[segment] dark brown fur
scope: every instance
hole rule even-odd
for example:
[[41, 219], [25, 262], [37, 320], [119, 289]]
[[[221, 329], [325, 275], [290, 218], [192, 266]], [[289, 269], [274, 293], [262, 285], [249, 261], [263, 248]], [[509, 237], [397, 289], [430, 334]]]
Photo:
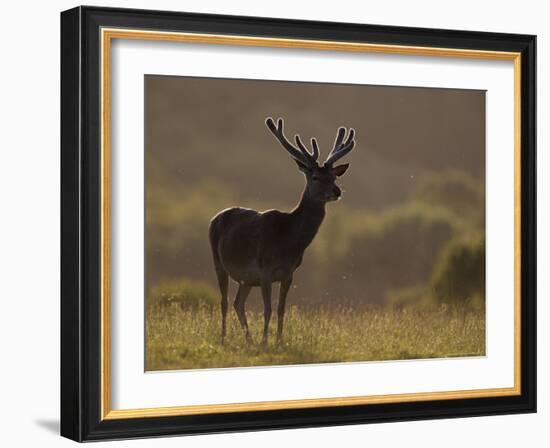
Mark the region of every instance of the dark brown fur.
[[[277, 339], [281, 343], [286, 298], [295, 271], [301, 264], [304, 252], [313, 240], [325, 216], [325, 204], [330, 201], [338, 200], [341, 196], [341, 189], [334, 183], [337, 177], [343, 175], [348, 168], [347, 164], [333, 167], [331, 162], [344, 155], [334, 150], [330, 153], [340, 157], [332, 157], [332, 161], [319, 166], [308, 151], [309, 158], [300, 156], [299, 152], [291, 154], [306, 178], [306, 185], [299, 203], [290, 213], [273, 210], [259, 212], [254, 210], [237, 207], [226, 209], [217, 214], [210, 223], [209, 234], [215, 268], [221, 293], [222, 327], [222, 344], [226, 334], [226, 320], [228, 305], [227, 294], [229, 276], [240, 285], [233, 305], [248, 342], [251, 340], [245, 312], [245, 303], [252, 287], [261, 287], [264, 306], [264, 320], [263, 343], [267, 343], [269, 324], [272, 312], [271, 307], [272, 283], [280, 282], [278, 309]], [[268, 122], [268, 126], [279, 139], [283, 137], [281, 119], [278, 128]], [[336, 143], [343, 147], [343, 137], [339, 131]], [[352, 132], [346, 144], [354, 141]], [[282, 141], [284, 147], [288, 142]]]

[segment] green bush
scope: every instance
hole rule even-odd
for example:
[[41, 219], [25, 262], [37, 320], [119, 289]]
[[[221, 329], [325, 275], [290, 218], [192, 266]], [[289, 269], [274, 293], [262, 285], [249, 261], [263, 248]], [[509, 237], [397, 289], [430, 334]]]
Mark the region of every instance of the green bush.
[[425, 285], [416, 285], [399, 289], [392, 289], [387, 292], [385, 299], [386, 305], [392, 308], [401, 309], [408, 307], [417, 307], [423, 305], [429, 304], [430, 294]]
[[205, 306], [211, 308], [219, 304], [219, 293], [207, 283], [199, 282], [185, 278], [181, 278], [176, 280], [165, 281], [158, 284], [151, 288], [148, 297], [148, 306], [152, 307], [159, 306], [163, 307], [175, 304], [185, 309], [197, 309], [198, 307]]
[[436, 298], [443, 303], [455, 304], [478, 301], [485, 298], [485, 236], [472, 240], [454, 240], [444, 250], [434, 272], [432, 287]]
[[331, 222], [339, 216], [327, 217], [327, 225], [320, 233], [313, 252], [305, 262], [315, 263], [317, 276], [316, 281], [304, 278], [304, 283], [317, 284], [321, 300], [328, 296], [351, 301], [357, 300], [366, 303], [382, 303], [390, 290], [396, 290], [429, 283], [439, 253], [446, 244], [457, 232], [454, 215], [442, 208], [436, 208], [417, 203], [400, 206], [377, 215], [363, 216], [356, 216], [354, 220], [344, 214], [340, 216], [342, 223]]
[[[405, 294], [405, 290], [421, 285], [431, 295], [432, 278], [443, 250], [450, 240], [480, 234], [483, 221], [483, 193], [481, 184], [462, 172], [445, 172], [420, 176], [415, 182], [416, 188], [406, 202], [380, 210], [370, 210], [350, 205], [346, 201], [329, 205], [326, 218], [295, 276], [288, 302], [302, 305], [353, 303], [364, 304], [387, 303], [389, 293]], [[169, 189], [149, 185], [147, 191], [146, 236], [146, 262], [147, 284], [153, 287], [165, 285], [166, 280], [183, 277], [194, 280], [195, 284], [210, 285], [214, 303], [218, 303], [217, 286], [208, 236], [208, 225], [211, 218], [222, 209], [236, 204], [261, 210], [268, 204], [248, 196], [241, 197], [236, 191], [214, 179], [208, 179], [191, 187], [175, 184]], [[189, 303], [176, 292], [162, 291], [166, 300]], [[252, 309], [263, 306], [254, 293], [247, 305]], [[285, 210], [290, 207], [269, 201], [269, 206]]]
[[434, 173], [420, 177], [418, 183], [411, 196], [411, 200], [427, 204], [433, 207], [444, 207], [456, 215], [460, 220], [464, 220], [476, 227], [481, 227], [484, 223], [484, 195], [483, 184], [470, 176], [466, 172], [458, 171], [446, 171], [436, 174]]
[[215, 280], [213, 269], [211, 252], [208, 236], [208, 228], [211, 218], [219, 211], [225, 208], [232, 203], [232, 193], [228, 188], [210, 179], [192, 188], [168, 190], [149, 188], [147, 192], [146, 225], [146, 265], [147, 280], [150, 284], [154, 284], [165, 278], [178, 278], [182, 275], [203, 281]]

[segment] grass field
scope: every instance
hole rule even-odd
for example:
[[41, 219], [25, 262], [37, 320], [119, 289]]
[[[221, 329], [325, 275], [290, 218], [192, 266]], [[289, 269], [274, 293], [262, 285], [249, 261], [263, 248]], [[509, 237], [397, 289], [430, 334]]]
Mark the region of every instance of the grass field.
[[148, 307], [146, 329], [146, 370], [163, 370], [324, 363], [359, 361], [391, 360], [468, 356], [480, 356], [485, 354], [485, 317], [482, 310], [451, 310], [442, 308], [425, 310], [407, 309], [399, 311], [380, 307], [358, 310], [351, 308], [339, 308], [328, 310], [302, 310], [294, 306], [287, 310], [285, 320], [284, 343], [279, 346], [275, 340], [276, 318], [272, 319], [270, 340], [267, 348], [260, 344], [264, 316], [260, 313], [246, 312], [255, 344], [246, 345], [234, 311], [230, 308], [228, 319], [228, 332], [225, 345], [220, 344], [220, 313], [218, 308], [204, 305], [187, 309], [175, 304], [165, 306], [157, 305]]

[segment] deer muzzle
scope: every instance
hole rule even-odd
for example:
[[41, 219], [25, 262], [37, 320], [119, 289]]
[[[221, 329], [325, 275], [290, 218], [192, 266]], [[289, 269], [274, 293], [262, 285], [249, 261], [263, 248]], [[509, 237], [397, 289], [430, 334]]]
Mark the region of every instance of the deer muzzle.
[[341, 189], [337, 186], [335, 185], [332, 190], [327, 196], [327, 200], [330, 201], [335, 201], [340, 199], [342, 195]]

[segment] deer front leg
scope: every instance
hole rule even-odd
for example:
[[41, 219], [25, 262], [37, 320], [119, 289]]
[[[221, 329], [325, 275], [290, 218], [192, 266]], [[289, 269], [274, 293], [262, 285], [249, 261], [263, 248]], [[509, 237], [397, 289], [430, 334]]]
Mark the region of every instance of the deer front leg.
[[286, 298], [291, 284], [293, 279], [291, 275], [290, 277], [280, 282], [280, 286], [278, 306], [277, 313], [277, 343], [282, 345], [283, 339], [283, 326], [284, 318], [286, 303]]
[[261, 286], [262, 294], [264, 305], [264, 326], [262, 344], [267, 345], [268, 340], [268, 336], [269, 324], [272, 312], [271, 306], [271, 302], [272, 284], [270, 280], [266, 280], [268, 281], [263, 281]]
[[246, 341], [250, 344], [252, 341], [249, 331], [245, 310], [245, 303], [252, 287], [241, 283], [239, 286], [234, 303], [234, 307], [236, 311], [239, 321], [244, 332]]

